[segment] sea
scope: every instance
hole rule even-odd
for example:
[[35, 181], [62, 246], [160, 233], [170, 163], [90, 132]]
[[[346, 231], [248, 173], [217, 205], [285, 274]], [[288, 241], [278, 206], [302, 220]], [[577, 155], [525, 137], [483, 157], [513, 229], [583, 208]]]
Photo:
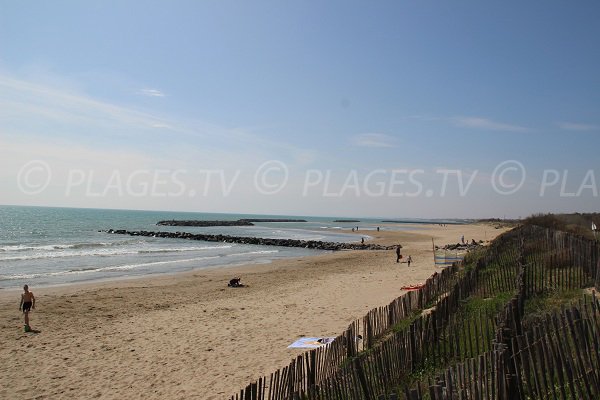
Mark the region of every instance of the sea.
[[[247, 264], [264, 264], [280, 259], [306, 257], [325, 253], [326, 251], [275, 246], [251, 245], [107, 234], [104, 230], [115, 229], [203, 233], [270, 238], [280, 238], [342, 242], [356, 242], [381, 226], [381, 219], [360, 219], [360, 223], [334, 222], [338, 218], [326, 217], [287, 216], [122, 210], [9, 206], [0, 206], [0, 290], [18, 288], [26, 284], [37, 287], [75, 284], [83, 282], [122, 279], [152, 275], [169, 274], [215, 267], [222, 268]], [[241, 218], [273, 218], [304, 219], [308, 222], [283, 222], [257, 223], [253, 226], [199, 227], [172, 227], [155, 225], [159, 220], [236, 220]], [[404, 230], [406, 226], [400, 223], [383, 229]], [[351, 229], [358, 226], [362, 235], [351, 234]]]

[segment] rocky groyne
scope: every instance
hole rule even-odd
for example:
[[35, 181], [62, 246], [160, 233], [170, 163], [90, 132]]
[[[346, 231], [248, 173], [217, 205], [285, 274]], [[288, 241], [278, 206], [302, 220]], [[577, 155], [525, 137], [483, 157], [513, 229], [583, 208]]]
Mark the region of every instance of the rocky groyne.
[[255, 222], [307, 222], [306, 220], [298, 219], [270, 219], [267, 218], [263, 219], [250, 219], [228, 220], [166, 220], [160, 221], [155, 225], [164, 226], [188, 226], [201, 227], [224, 226], [253, 226]]
[[254, 224], [247, 220], [234, 220], [236, 221], [228, 220], [164, 220], [159, 222], [155, 225], [164, 226], [188, 226], [201, 227], [224, 226], [253, 226]]
[[251, 219], [240, 219], [239, 221], [260, 222], [307, 222], [307, 220], [301, 219], [292, 219], [272, 218], [253, 218]]
[[386, 246], [375, 244], [345, 243], [335, 242], [309, 241], [290, 239], [284, 239], [264, 238], [206, 234], [197, 234], [182, 232], [164, 232], [116, 230], [110, 229], [103, 232], [111, 234], [120, 234], [134, 236], [156, 237], [217, 242], [259, 245], [293, 247], [335, 251], [340, 250], [390, 250], [395, 248], [395, 246]]

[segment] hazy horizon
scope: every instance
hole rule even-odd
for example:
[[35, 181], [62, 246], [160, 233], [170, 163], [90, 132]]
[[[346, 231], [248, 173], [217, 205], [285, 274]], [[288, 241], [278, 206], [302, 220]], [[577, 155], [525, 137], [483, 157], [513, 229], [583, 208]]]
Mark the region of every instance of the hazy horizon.
[[[450, 221], [469, 220], [469, 218], [442, 217], [438, 218], [418, 217], [404, 217], [400, 215], [396, 216], [370, 216], [352, 215], [322, 215], [300, 214], [274, 214], [256, 213], [234, 212], [214, 212], [192, 211], [183, 211], [163, 209], [164, 210], [152, 209], [137, 209], [115, 208], [78, 207], [44, 206], [32, 205], [0, 204], [0, 207], [30, 207], [68, 209], [95, 210], [118, 211], [148, 212], [157, 213], [180, 213], [199, 214], [244, 216], [248, 215], [261, 216], [286, 217], [326, 218], [347, 219], [355, 219], [376, 220], [380, 219], [393, 220], [408, 220], [425, 221], [446, 220]], [[490, 217], [485, 219], [493, 219], [497, 218], [502, 219], [505, 217]]]

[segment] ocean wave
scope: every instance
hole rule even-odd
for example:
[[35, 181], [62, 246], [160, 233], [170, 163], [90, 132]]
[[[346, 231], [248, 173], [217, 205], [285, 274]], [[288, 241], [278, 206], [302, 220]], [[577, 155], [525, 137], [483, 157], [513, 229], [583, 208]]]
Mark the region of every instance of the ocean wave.
[[169, 264], [181, 263], [199, 261], [211, 259], [220, 258], [220, 256], [209, 256], [207, 257], [199, 257], [187, 259], [150, 262], [101, 267], [89, 267], [77, 268], [63, 271], [59, 271], [40, 273], [29, 273], [9, 275], [0, 275], [0, 280], [7, 280], [30, 279], [44, 278], [60, 276], [77, 275], [97, 272], [98, 273], [117, 271], [126, 271], [148, 266], [155, 266]]
[[20, 280], [45, 278], [96, 273], [108, 273], [116, 271], [123, 271], [134, 270], [143, 267], [150, 267], [163, 265], [202, 261], [227, 257], [270, 254], [278, 253], [280, 250], [261, 250], [257, 251], [253, 251], [229, 254], [224, 256], [220, 255], [190, 258], [178, 260], [172, 260], [156, 261], [118, 265], [114, 265], [103, 267], [85, 267], [69, 269], [70, 270], [48, 272], [34, 273], [28, 273], [5, 275], [0, 275], [0, 280]]
[[262, 250], [258, 251], [254, 251], [239, 253], [228, 254], [227, 256], [230, 257], [245, 255], [262, 254], [268, 254], [277, 253], [280, 251], [278, 250]]
[[233, 247], [232, 245], [225, 245], [221, 246], [211, 246], [191, 247], [175, 248], [153, 249], [144, 250], [140, 250], [137, 252], [141, 254], [150, 253], [161, 253], [178, 252], [193, 251], [204, 250], [221, 249], [225, 249]]
[[20, 244], [18, 245], [9, 245], [0, 247], [0, 251], [7, 252], [39, 251], [47, 251], [58, 250], [75, 249], [96, 248], [120, 246], [124, 246], [134, 244], [140, 244], [144, 242], [137, 239], [135, 240], [129, 240], [113, 242], [102, 242], [62, 244], [53, 244], [33, 246], [29, 245], [29, 246]]
[[91, 267], [87, 268], [76, 269], [64, 271], [60, 271], [41, 273], [28, 273], [9, 275], [0, 275], [0, 280], [7, 280], [30, 279], [34, 279], [47, 277], [62, 276], [101, 271], [103, 268], [95, 268]]
[[169, 264], [174, 263], [180, 263], [205, 260], [212, 259], [220, 258], [222, 256], [207, 256], [205, 257], [200, 257], [187, 259], [177, 260], [160, 261], [152, 262], [140, 263], [117, 266], [106, 267], [102, 270], [107, 271], [112, 271], [129, 270], [138, 268], [146, 266], [152, 266]]
[[42, 253], [36, 253], [24, 255], [8, 256], [0, 256], [0, 262], [5, 261], [17, 261], [34, 260], [60, 258], [79, 257], [90, 257], [94, 256], [105, 257], [129, 255], [142, 254], [179, 253], [184, 252], [201, 251], [217, 249], [225, 249], [233, 247], [232, 245], [226, 245], [222, 246], [197, 246], [173, 248], [140, 249], [136, 248], [112, 249], [81, 251], [70, 251], [76, 248], [67, 248], [60, 251], [54, 251]]

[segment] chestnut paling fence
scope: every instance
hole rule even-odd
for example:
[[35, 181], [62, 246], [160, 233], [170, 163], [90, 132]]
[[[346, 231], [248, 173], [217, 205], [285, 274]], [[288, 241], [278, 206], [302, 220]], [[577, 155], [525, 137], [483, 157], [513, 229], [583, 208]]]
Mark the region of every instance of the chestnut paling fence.
[[430, 277], [421, 289], [408, 292], [386, 306], [373, 309], [361, 319], [354, 322], [328, 346], [306, 352], [281, 369], [252, 383], [233, 396], [231, 400], [337, 399], [538, 399], [600, 399], [600, 302], [593, 292], [585, 296], [576, 292], [579, 302], [532, 317], [526, 315], [526, 302], [560, 293], [587, 288], [598, 288], [600, 284], [600, 247], [598, 242], [563, 232], [525, 225], [501, 235], [484, 252], [469, 255], [461, 265], [453, 265]]

